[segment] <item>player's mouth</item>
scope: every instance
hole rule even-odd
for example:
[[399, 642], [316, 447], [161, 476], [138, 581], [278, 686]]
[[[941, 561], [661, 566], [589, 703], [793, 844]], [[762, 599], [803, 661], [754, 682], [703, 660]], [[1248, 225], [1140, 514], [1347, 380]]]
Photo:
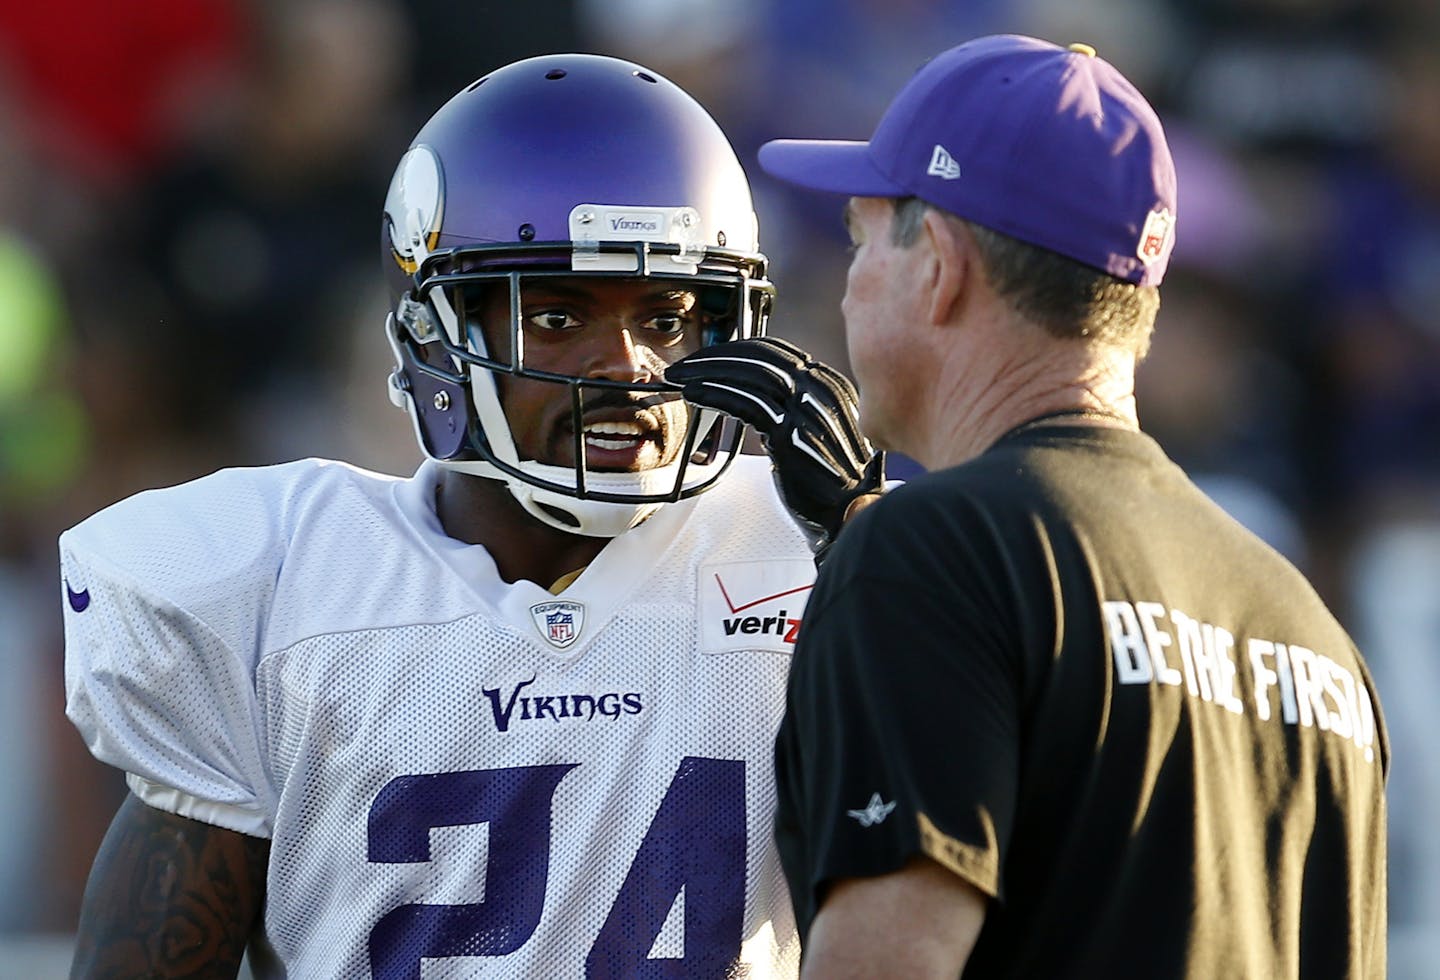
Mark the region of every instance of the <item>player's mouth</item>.
[[586, 467], [595, 470], [636, 470], [652, 467], [658, 464], [664, 446], [664, 426], [655, 413], [630, 408], [626, 410], [607, 409], [589, 414], [581, 426]]
[[641, 424], [633, 422], [593, 422], [583, 426], [584, 440], [587, 450], [597, 450], [603, 452], [622, 452], [638, 450], [641, 444], [653, 437]]

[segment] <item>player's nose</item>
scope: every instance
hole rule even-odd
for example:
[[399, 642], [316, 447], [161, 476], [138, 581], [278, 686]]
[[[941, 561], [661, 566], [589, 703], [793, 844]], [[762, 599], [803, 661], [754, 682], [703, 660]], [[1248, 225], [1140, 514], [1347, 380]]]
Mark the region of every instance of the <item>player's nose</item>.
[[596, 331], [588, 355], [586, 376], [595, 379], [629, 382], [650, 382], [656, 378], [659, 370], [657, 357], [652, 349], [637, 337], [637, 332], [633, 327], [617, 324], [610, 328]]

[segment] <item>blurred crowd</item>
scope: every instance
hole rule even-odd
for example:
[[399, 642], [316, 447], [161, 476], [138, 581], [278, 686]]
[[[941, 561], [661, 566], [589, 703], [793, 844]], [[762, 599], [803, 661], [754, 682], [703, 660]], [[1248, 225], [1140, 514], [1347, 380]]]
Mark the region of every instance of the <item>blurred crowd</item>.
[[752, 176], [764, 245], [781, 295], [772, 329], [842, 367], [846, 362], [838, 303], [847, 259], [838, 201], [792, 192], [759, 172], [754, 149], [771, 136], [867, 137], [889, 98], [925, 57], [978, 33], [1015, 32], [1091, 44], [1151, 96], [1168, 128], [1181, 184], [1177, 241], [1152, 352], [1139, 377], [1141, 423], [1229, 510], [1304, 568], [1356, 637], [1374, 669], [1392, 735], [1392, 977], [1423, 976], [1440, 948], [1440, 720], [1440, 169], [1440, 8], [1431, 0], [506, 0], [84, 0], [61, 5], [0, 0], [0, 775], [0, 939], [71, 931], [90, 860], [124, 790], [120, 776], [93, 762], [64, 716], [56, 533], [119, 497], [218, 469], [317, 455], [404, 474], [418, 461], [405, 417], [386, 400], [379, 215], [391, 170], [416, 128], [450, 95], [495, 66], [544, 51], [583, 50], [633, 58], [669, 76], [693, 93], [726, 128]]

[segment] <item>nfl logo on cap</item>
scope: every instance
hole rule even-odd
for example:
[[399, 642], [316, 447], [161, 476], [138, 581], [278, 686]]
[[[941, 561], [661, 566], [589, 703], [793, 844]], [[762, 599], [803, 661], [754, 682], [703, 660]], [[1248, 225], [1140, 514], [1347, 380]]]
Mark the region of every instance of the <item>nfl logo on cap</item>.
[[1138, 257], [1147, 265], [1159, 259], [1166, 254], [1167, 248], [1174, 231], [1174, 216], [1168, 208], [1161, 208], [1150, 212], [1143, 227], [1137, 251]]

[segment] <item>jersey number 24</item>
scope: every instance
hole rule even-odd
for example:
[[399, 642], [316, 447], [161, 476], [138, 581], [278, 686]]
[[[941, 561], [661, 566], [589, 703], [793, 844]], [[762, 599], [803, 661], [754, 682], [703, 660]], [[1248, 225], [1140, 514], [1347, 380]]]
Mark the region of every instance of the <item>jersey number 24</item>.
[[[483, 902], [453, 905], [407, 904], [386, 913], [372, 930], [368, 945], [374, 980], [420, 980], [421, 957], [502, 956], [517, 950], [533, 935], [541, 917], [549, 871], [552, 799], [558, 784], [575, 765], [567, 764], [401, 776], [390, 781], [375, 798], [368, 819], [368, 860], [375, 863], [406, 863], [430, 861], [430, 829], [488, 823], [489, 847]], [[585, 962], [588, 980], [723, 976], [739, 956], [743, 929], [746, 842], [744, 761], [686, 757], [681, 761]], [[684, 959], [647, 958], [680, 889], [685, 892]]]

